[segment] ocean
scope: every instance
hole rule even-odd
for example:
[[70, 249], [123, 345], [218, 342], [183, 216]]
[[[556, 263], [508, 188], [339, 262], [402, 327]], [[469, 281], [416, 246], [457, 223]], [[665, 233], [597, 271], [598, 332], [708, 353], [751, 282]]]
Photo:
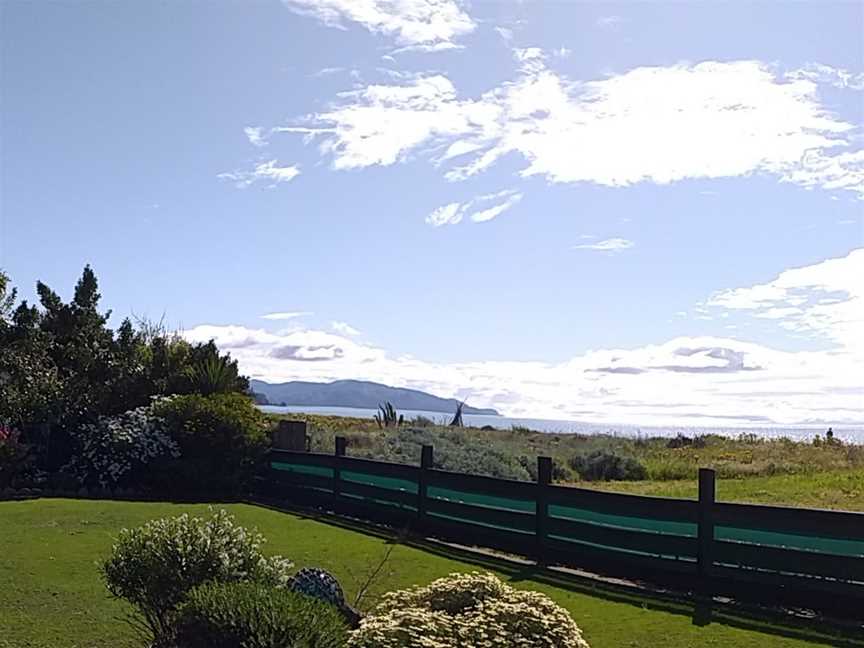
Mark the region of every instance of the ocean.
[[[819, 434], [824, 436], [827, 426], [823, 425], [795, 426], [788, 427], [780, 426], [715, 427], [705, 426], [638, 426], [630, 424], [600, 424], [575, 421], [527, 418], [514, 418], [502, 416], [465, 414], [462, 419], [466, 425], [474, 427], [490, 426], [500, 429], [508, 429], [514, 426], [522, 426], [542, 432], [591, 434], [610, 434], [630, 437], [647, 436], [673, 437], [679, 434], [690, 436], [701, 434], [716, 434], [735, 438], [741, 434], [753, 434], [766, 438], [786, 437], [797, 440], [808, 440]], [[301, 406], [261, 406], [262, 411], [277, 413], [302, 413], [364, 418], [373, 418], [377, 410], [360, 408]], [[855, 443], [864, 443], [864, 426], [833, 426], [835, 437], [844, 441]], [[452, 419], [452, 414], [411, 410], [399, 410], [399, 414], [403, 415], [407, 421], [420, 415], [445, 425]]]

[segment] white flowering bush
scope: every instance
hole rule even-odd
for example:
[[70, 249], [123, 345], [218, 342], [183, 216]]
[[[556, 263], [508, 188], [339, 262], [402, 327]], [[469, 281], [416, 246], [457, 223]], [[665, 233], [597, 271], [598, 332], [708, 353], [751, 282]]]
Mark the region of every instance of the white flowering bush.
[[261, 552], [264, 536], [235, 523], [234, 518], [223, 509], [206, 519], [184, 515], [151, 521], [139, 528], [122, 530], [110, 555], [101, 565], [101, 571], [110, 593], [131, 602], [153, 635], [156, 646], [165, 643], [171, 635], [173, 613], [188, 592], [197, 586], [209, 582], [252, 581], [283, 588], [288, 584], [292, 562], [280, 556], [265, 557]]
[[457, 574], [436, 580], [429, 585], [388, 593], [372, 613], [362, 621], [359, 629], [353, 632], [348, 643], [349, 648], [519, 648], [588, 648], [579, 628], [566, 610], [541, 593], [517, 590], [505, 584], [492, 574]]
[[129, 482], [134, 474], [160, 458], [178, 458], [180, 454], [179, 448], [166, 429], [164, 420], [152, 413], [149, 407], [140, 407], [117, 416], [100, 418], [97, 423], [84, 425], [77, 436], [80, 446], [77, 452], [63, 470], [75, 476], [82, 484], [112, 487]]

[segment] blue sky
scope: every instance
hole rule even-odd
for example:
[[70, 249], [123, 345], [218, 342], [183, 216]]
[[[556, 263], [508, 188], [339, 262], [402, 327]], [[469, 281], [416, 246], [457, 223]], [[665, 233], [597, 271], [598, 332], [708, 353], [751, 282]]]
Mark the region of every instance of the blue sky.
[[192, 339], [215, 338], [252, 375], [270, 380], [364, 378], [468, 398], [511, 414], [642, 423], [864, 422], [863, 348], [864, 273], [863, 10], [858, 3], [466, 3], [455, 0], [264, 0], [254, 3], [5, 3], [2, 10], [2, 212], [0, 216], [0, 265], [28, 297], [38, 278], [67, 295], [85, 263], [92, 263], [115, 319], [133, 313], [165, 317]]

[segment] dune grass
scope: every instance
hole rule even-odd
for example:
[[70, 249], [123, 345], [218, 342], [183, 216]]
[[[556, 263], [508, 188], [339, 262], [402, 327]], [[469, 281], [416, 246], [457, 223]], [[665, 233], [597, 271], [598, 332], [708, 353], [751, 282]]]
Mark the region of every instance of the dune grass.
[[[95, 563], [109, 551], [114, 537], [121, 528], [139, 525], [150, 519], [188, 512], [206, 515], [207, 505], [51, 499], [0, 503], [0, 647], [9, 648], [131, 648], [143, 645], [123, 618], [130, 610], [126, 604], [109, 597], [98, 575]], [[694, 647], [789, 648], [813, 645], [835, 645], [831, 639], [806, 639], [786, 637], [777, 628], [745, 629], [725, 620], [702, 627], [693, 625], [687, 605], [664, 607], [643, 599], [617, 600], [590, 589], [556, 586], [530, 579], [530, 574], [498, 570], [500, 575], [517, 586], [542, 591], [571, 611], [593, 648], [690, 648]], [[385, 540], [318, 521], [247, 505], [223, 505], [244, 525], [255, 526], [270, 539], [265, 550], [291, 557], [298, 566], [322, 566], [337, 574], [351, 599], [370, 568], [379, 562], [389, 546]], [[373, 599], [384, 591], [427, 582], [455, 571], [473, 571], [478, 565], [398, 544], [371, 592]]]
[[[307, 420], [313, 452], [332, 452], [335, 435], [348, 438], [348, 455], [400, 463], [419, 463], [420, 445], [430, 443], [435, 447], [437, 460], [447, 469], [529, 481], [536, 477], [536, 456], [551, 456], [556, 466], [555, 481], [589, 488], [655, 495], [696, 498], [699, 467], [713, 468], [717, 472], [719, 500], [864, 511], [864, 446], [835, 442], [794, 441], [789, 439], [761, 439], [751, 435], [730, 438], [712, 435], [692, 439], [692, 443], [672, 447], [669, 438], [631, 438], [613, 435], [587, 435], [543, 433], [520, 428], [505, 430], [406, 424], [400, 428], [381, 429], [370, 419], [314, 415], [290, 414], [289, 418]], [[646, 467], [648, 480], [642, 481], [608, 482], [581, 482], [569, 462], [574, 456], [602, 450], [634, 458]]]
[[[717, 500], [723, 501], [833, 509], [853, 511], [864, 511], [864, 469], [855, 469], [801, 474], [788, 474], [760, 477], [717, 479]], [[697, 498], [697, 483], [692, 480], [670, 480], [668, 481], [600, 482], [580, 485], [593, 488], [644, 495], [687, 498]]]

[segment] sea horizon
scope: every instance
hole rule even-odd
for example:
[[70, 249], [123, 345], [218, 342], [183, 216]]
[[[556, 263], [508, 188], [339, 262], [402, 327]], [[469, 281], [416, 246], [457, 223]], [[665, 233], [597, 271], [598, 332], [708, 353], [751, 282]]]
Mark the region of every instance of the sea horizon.
[[[847, 424], [815, 423], [791, 425], [767, 424], [763, 423], [723, 425], [647, 424], [643, 425], [619, 422], [594, 422], [573, 420], [469, 414], [463, 414], [463, 421], [467, 428], [489, 426], [499, 429], [509, 429], [516, 425], [542, 432], [596, 435], [607, 434], [631, 437], [646, 436], [673, 437], [679, 435], [715, 434], [734, 438], [742, 434], [753, 434], [765, 438], [779, 438], [786, 437], [799, 441], [813, 439], [817, 434], [822, 435], [831, 427], [836, 438], [851, 443], [864, 443], [864, 425]], [[372, 419], [379, 410], [370, 408], [297, 405], [263, 405], [259, 408], [267, 413], [284, 414], [294, 413], [363, 418]], [[406, 421], [422, 416], [442, 425], [448, 424], [453, 415], [448, 413], [419, 410], [399, 409]]]

